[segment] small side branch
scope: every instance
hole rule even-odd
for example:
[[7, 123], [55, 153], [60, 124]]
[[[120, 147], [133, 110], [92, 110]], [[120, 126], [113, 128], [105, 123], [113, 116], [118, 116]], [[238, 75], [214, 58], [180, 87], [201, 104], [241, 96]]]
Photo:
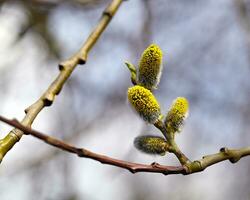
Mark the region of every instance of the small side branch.
[[125, 161], [113, 158], [103, 155], [95, 153], [83, 148], [79, 148], [64, 142], [58, 139], [24, 126], [16, 120], [11, 120], [4, 117], [0, 115], [0, 121], [1, 121], [14, 127], [17, 128], [25, 133], [33, 136], [45, 142], [46, 143], [64, 151], [75, 154], [81, 157], [87, 158], [98, 161], [102, 163], [118, 167], [129, 170], [132, 173], [142, 172], [161, 173], [165, 175], [176, 174], [181, 174], [186, 175], [199, 172], [204, 170], [208, 167], [217, 163], [227, 160], [232, 161], [230, 162], [235, 163], [243, 157], [250, 155], [250, 147], [247, 147], [239, 149], [232, 149], [222, 148], [219, 153], [214, 154], [205, 156], [201, 159], [193, 162], [188, 163], [182, 166], [169, 166], [161, 165], [157, 163], [153, 163], [149, 165], [142, 164]]
[[154, 125], [154, 126], [160, 130], [166, 139], [168, 143], [170, 148], [169, 147], [169, 152], [173, 153], [178, 159], [182, 165], [186, 165], [186, 164], [190, 163], [190, 161], [187, 157], [179, 148], [174, 139], [174, 136], [171, 134], [167, 134], [166, 128], [163, 122], [159, 119], [158, 119]]
[[230, 149], [223, 147], [225, 148], [221, 148], [219, 153], [203, 156], [203, 158], [199, 160], [193, 162], [186, 165], [188, 169], [189, 173], [194, 173], [199, 172], [204, 170], [208, 167], [210, 166], [226, 160], [228, 160], [232, 163], [235, 163], [239, 161], [242, 157], [249, 156], [250, 154], [250, 147], [247, 147], [239, 149]]

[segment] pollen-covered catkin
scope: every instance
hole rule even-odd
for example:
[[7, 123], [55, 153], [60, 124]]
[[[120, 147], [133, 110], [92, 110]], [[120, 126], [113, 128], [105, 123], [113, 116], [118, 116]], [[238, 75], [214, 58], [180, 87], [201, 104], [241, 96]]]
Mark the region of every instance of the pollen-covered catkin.
[[148, 154], [152, 154], [165, 155], [165, 154], [168, 150], [168, 145], [165, 139], [160, 137], [154, 136], [139, 136], [135, 138], [134, 142], [134, 146], [139, 150], [143, 152]]
[[183, 97], [177, 97], [173, 102], [169, 110], [165, 119], [165, 125], [168, 133], [172, 132], [170, 133], [180, 132], [185, 120], [187, 117], [188, 116], [189, 104], [187, 99]]
[[148, 122], [154, 124], [159, 117], [161, 113], [160, 112], [160, 106], [153, 94], [147, 89], [141, 86], [137, 85], [137, 86], [130, 87], [128, 90], [128, 97], [129, 101], [131, 104], [143, 119]]
[[145, 49], [141, 56], [141, 58], [139, 64], [139, 68], [138, 81], [139, 85], [143, 86], [150, 90], [157, 88], [157, 86], [160, 80], [162, 68], [162, 52], [159, 46], [155, 45], [156, 44], [152, 44], [146, 49]]

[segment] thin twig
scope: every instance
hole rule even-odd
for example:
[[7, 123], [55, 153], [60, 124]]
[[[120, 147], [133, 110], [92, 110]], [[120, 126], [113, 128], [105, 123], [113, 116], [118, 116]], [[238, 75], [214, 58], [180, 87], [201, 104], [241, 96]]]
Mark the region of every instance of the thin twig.
[[116, 159], [103, 155], [95, 153], [83, 148], [79, 148], [64, 142], [58, 139], [24, 126], [16, 120], [11, 120], [4, 117], [0, 115], [0, 120], [8, 124], [21, 130], [25, 133], [33, 136], [41, 140], [50, 145], [54, 146], [59, 149], [75, 154], [81, 157], [89, 158], [100, 162], [106, 164], [126, 169], [133, 173], [142, 172], [161, 173], [165, 175], [174, 174], [181, 174], [186, 175], [202, 171], [208, 167], [215, 164], [225, 160], [229, 160], [230, 162], [235, 163], [243, 157], [250, 155], [250, 147], [243, 148], [239, 149], [232, 149], [222, 148], [219, 153], [214, 154], [205, 156], [201, 159], [193, 162], [188, 163], [182, 166], [166, 166], [155, 163], [148, 165], [137, 163], [130, 162]]
[[191, 162], [188, 158], [180, 149], [176, 143], [172, 134], [168, 134], [165, 126], [162, 120], [158, 119], [154, 125], [154, 126], [160, 130], [166, 139], [169, 146], [170, 147], [169, 152], [173, 153], [178, 159], [182, 165], [185, 165]]
[[[112, 18], [115, 14], [121, 4], [123, 0], [113, 0], [105, 9], [99, 22], [82, 47], [77, 53], [67, 60], [59, 64], [59, 68], [60, 72], [59, 74], [40, 98], [34, 103], [25, 110], [26, 115], [20, 123], [25, 126], [30, 127], [37, 116], [44, 107], [49, 106], [54, 102], [55, 96], [59, 94], [63, 86], [75, 68], [79, 64], [85, 64], [87, 60], [88, 53], [97, 41], [109, 23]], [[0, 140], [0, 163], [5, 155], [15, 144], [15, 143], [19, 141], [23, 134], [22, 131], [15, 128], [4, 138]]]

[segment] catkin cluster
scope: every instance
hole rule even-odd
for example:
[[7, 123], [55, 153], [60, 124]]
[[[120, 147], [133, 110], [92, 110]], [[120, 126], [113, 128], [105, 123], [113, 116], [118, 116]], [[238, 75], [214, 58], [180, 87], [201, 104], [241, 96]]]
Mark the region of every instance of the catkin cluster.
[[160, 48], [155, 44], [151, 44], [142, 54], [141, 58], [139, 62], [139, 70], [136, 78], [137, 80], [137, 85], [128, 89], [128, 99], [131, 104], [143, 119], [149, 123], [154, 124], [157, 120], [161, 114], [160, 111], [160, 106], [156, 99], [151, 91], [156, 88], [159, 82], [162, 68], [162, 52]]
[[[131, 73], [131, 79], [135, 86], [129, 88], [127, 93], [129, 102], [136, 111], [145, 121], [149, 123], [154, 124], [161, 121], [163, 116], [161, 112], [160, 106], [157, 100], [152, 93], [154, 89], [156, 89], [160, 81], [161, 74], [162, 68], [162, 52], [160, 48], [156, 45], [152, 44], [143, 52], [141, 58], [139, 62], [139, 67], [138, 71], [131, 63], [126, 63]], [[184, 121], [188, 114], [188, 101], [183, 97], [177, 97], [173, 102], [165, 118], [163, 123], [165, 127], [166, 133], [164, 133], [165, 138], [154, 136], [140, 136], [134, 139], [134, 146], [139, 150], [146, 153], [151, 154], [165, 155], [169, 148], [169, 144], [166, 139], [168, 134], [171, 135], [181, 131]]]

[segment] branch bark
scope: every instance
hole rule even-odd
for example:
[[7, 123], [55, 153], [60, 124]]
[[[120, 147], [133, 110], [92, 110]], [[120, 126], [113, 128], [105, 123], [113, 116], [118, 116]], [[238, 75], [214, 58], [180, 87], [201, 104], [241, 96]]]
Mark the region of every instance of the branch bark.
[[102, 163], [126, 169], [133, 173], [142, 172], [161, 173], [165, 175], [176, 174], [181, 174], [186, 175], [199, 172], [204, 170], [208, 167], [215, 164], [223, 161], [228, 159], [231, 163], [235, 163], [243, 157], [250, 155], [250, 147], [247, 147], [239, 149], [234, 149], [222, 148], [219, 153], [204, 156], [202, 159], [191, 162], [186, 164], [182, 166], [169, 166], [161, 165], [157, 163], [153, 163], [148, 165], [120, 160], [103, 155], [95, 153], [83, 148], [79, 148], [72, 145], [64, 142], [58, 139], [24, 126], [19, 122], [15, 119], [11, 120], [4, 117], [0, 115], [0, 121], [4, 121], [3, 122], [17, 128], [25, 133], [33, 136], [45, 142], [46, 143], [64, 151], [75, 154], [81, 157], [87, 158], [98, 161]]
[[[113, 0], [105, 9], [99, 22], [87, 39], [86, 41], [78, 52], [70, 58], [65, 61], [60, 63], [59, 66], [60, 73], [44, 93], [37, 101], [27, 108], [25, 110], [26, 115], [20, 123], [25, 126], [30, 127], [37, 116], [44, 107], [51, 106], [55, 99], [56, 95], [58, 95], [62, 89], [66, 81], [67, 81], [71, 74], [78, 64], [86, 64], [87, 58], [89, 52], [95, 44], [113, 17], [121, 4], [123, 0]], [[4, 138], [0, 140], [0, 163], [6, 154], [21, 138], [23, 134], [22, 130], [15, 128]]]

